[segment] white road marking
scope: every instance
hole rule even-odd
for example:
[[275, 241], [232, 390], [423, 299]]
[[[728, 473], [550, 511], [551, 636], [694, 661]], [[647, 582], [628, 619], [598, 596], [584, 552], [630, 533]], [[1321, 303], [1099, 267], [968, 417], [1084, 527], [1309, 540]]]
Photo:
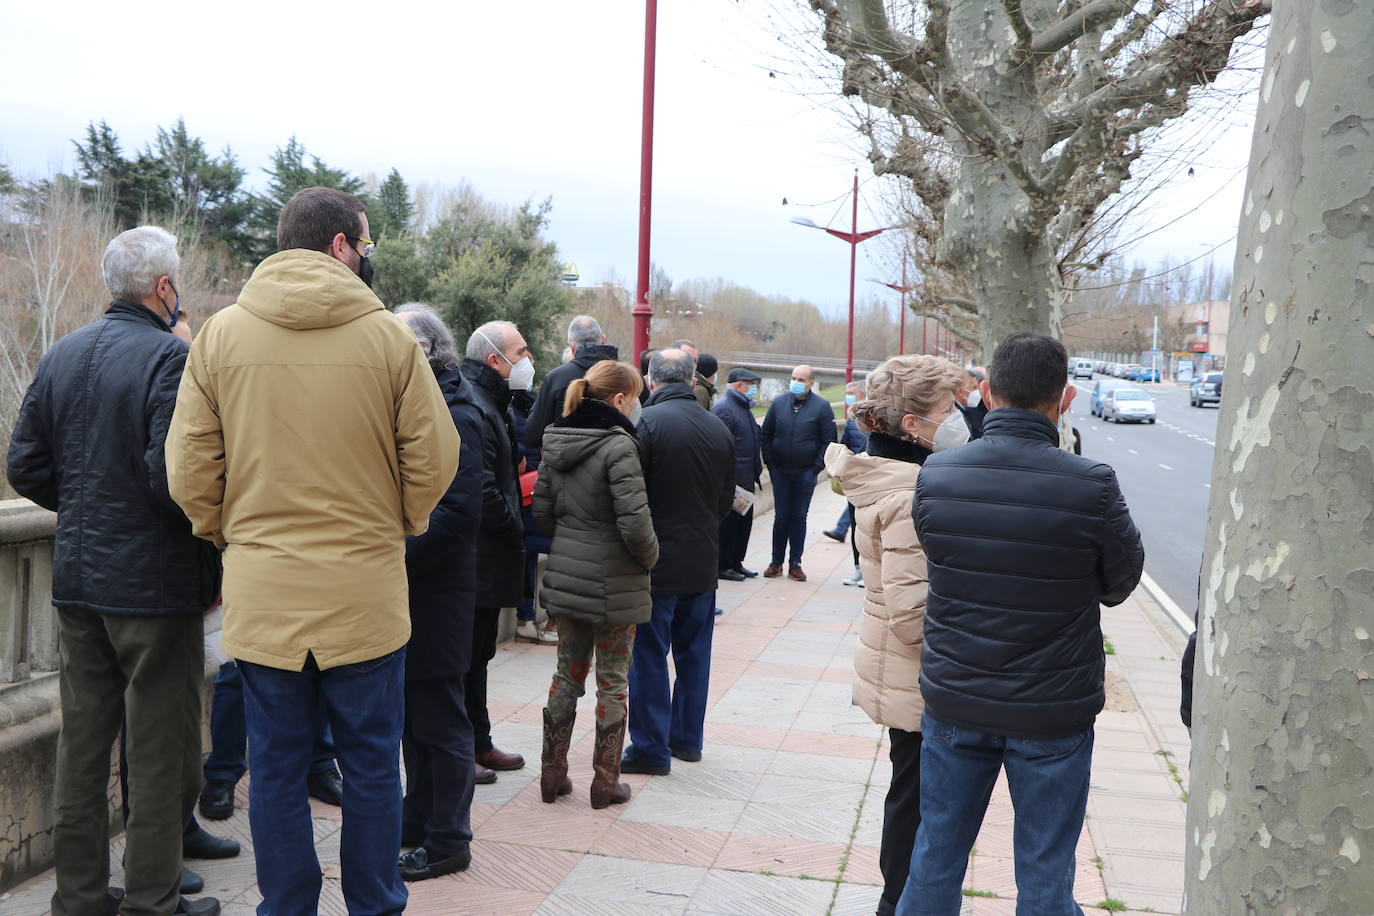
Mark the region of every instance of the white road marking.
[[1112, 442], [1116, 441], [1114, 437], [1110, 436], [1107, 436], [1108, 441]]
[[1168, 471], [1172, 471], [1174, 469], [1167, 464], [1159, 463], [1158, 465], [1159, 467]]
[[1134, 449], [1128, 449], [1129, 452], [1133, 455], [1139, 455], [1138, 451]]

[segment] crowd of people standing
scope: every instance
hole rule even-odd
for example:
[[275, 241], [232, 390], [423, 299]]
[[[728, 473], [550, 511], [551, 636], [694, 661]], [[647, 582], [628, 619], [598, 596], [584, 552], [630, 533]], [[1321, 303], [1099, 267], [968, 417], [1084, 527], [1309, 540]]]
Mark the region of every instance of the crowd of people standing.
[[[770, 561], [761, 575], [802, 581], [807, 512], [823, 470], [849, 502], [831, 537], [852, 536], [855, 585], [865, 589], [853, 700], [891, 733], [893, 779], [884, 810], [881, 913], [957, 913], [963, 866], [999, 768], [1007, 767], [1018, 814], [1037, 828], [1016, 838], [1017, 873], [1030, 913], [1072, 912], [1073, 847], [1085, 804], [1093, 718], [1103, 705], [1099, 604], [1123, 601], [1141, 575], [1142, 548], [1110, 468], [1064, 451], [1058, 425], [1071, 400], [1062, 345], [1041, 334], [1012, 335], [984, 372], [929, 356], [896, 356], [847, 391], [843, 428], [804, 365], [758, 421], [759, 375], [735, 366], [720, 385], [718, 361], [685, 338], [628, 365], [589, 315], [570, 321], [565, 356], [536, 392], [534, 359], [519, 326], [495, 319], [473, 329], [462, 351], [439, 314], [420, 302], [388, 310], [370, 289], [372, 244], [364, 204], [344, 192], [315, 187], [294, 195], [279, 216], [278, 252], [259, 264], [236, 302], [207, 321], [193, 341], [180, 312], [176, 239], [157, 227], [133, 228], [110, 241], [101, 266], [114, 300], [102, 319], [61, 339], [42, 360], [13, 434], [6, 467], [15, 490], [58, 513], [53, 590], [62, 642], [62, 728], [57, 761], [55, 914], [217, 914], [182, 857], [238, 855], [238, 844], [212, 836], [193, 817], [228, 818], [239, 779], [251, 772], [249, 814], [263, 914], [315, 913], [321, 887], [308, 798], [342, 806], [342, 892], [352, 914], [402, 913], [408, 882], [453, 873], [471, 864], [473, 788], [527, 762], [494, 743], [486, 686], [503, 608], [518, 608], [517, 637], [557, 647], [544, 718], [539, 794], [549, 804], [574, 791], [567, 758], [587, 675], [595, 671], [592, 807], [626, 803], [631, 794], [620, 773], [664, 774], [702, 758], [718, 580], [744, 581], [756, 490], [767, 473], [775, 499]], [[127, 782], [125, 888], [110, 888], [105, 795], [110, 748], [122, 731]], [[206, 675], [205, 613], [223, 607], [209, 754], [202, 764], [200, 689]], [[541, 585], [533, 583], [539, 553], [548, 555]]]

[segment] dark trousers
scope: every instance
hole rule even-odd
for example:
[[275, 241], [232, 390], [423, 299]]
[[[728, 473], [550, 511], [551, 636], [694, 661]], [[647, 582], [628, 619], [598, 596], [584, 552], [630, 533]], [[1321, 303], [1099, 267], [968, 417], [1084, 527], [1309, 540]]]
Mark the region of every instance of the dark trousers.
[[920, 822], [920, 758], [922, 734], [889, 727], [890, 759], [892, 766], [892, 779], [884, 802], [884, 815], [879, 863], [884, 882], [884, 889], [877, 908], [877, 916], [893, 916], [909, 875], [912, 854]]
[[[704, 741], [704, 719], [707, 705], [714, 620], [715, 592], [681, 595], [653, 595], [651, 621], [638, 626], [629, 677], [629, 728], [632, 744], [625, 756], [650, 765], [670, 765], [672, 751], [701, 752]], [[671, 686], [668, 678], [667, 657], [671, 649], [676, 675]]]
[[[237, 664], [232, 660], [222, 665], [216, 677], [211, 714], [211, 750], [203, 766], [205, 782], [237, 783], [247, 770], [247, 729], [245, 720], [243, 688]], [[315, 739], [310, 768], [312, 775], [335, 769], [335, 754], [327, 718], [320, 714], [315, 725]]]
[[491, 724], [487, 706], [487, 665], [495, 655], [500, 609], [477, 607], [474, 613], [472, 652], [469, 670], [464, 679], [464, 699], [467, 715], [472, 727], [474, 755], [480, 755], [492, 749]]
[[322, 711], [330, 721], [343, 777], [340, 858], [343, 897], [349, 913], [388, 916], [403, 913], [408, 895], [397, 869], [401, 822], [401, 791], [398, 753], [403, 728], [405, 648], [372, 660], [320, 670], [310, 655], [302, 671], [291, 671], [239, 661], [244, 687], [251, 773], [249, 815], [259, 887], [263, 900], [258, 912], [275, 916], [312, 916], [317, 912], [323, 876], [316, 853], [306, 778], [313, 749], [314, 723]]
[[433, 857], [446, 858], [467, 849], [472, 839], [470, 813], [474, 795], [473, 738], [465, 707], [462, 677], [409, 680], [405, 686], [405, 727], [402, 744], [407, 789], [403, 804], [403, 832], [423, 837], [423, 844]]
[[1081, 916], [1082, 911], [1073, 896], [1076, 845], [1082, 830], [1088, 794], [1094, 733], [1092, 729], [1062, 739], [1030, 740], [992, 735], [937, 720], [927, 710], [922, 717], [921, 776], [926, 788], [920, 798], [921, 819], [907, 883], [896, 909], [897, 916], [958, 916], [963, 903], [962, 886], [969, 855], [980, 828], [998, 774], [1005, 766], [1015, 817], [1013, 834], [1018, 916]]
[[772, 475], [774, 510], [772, 566], [781, 565], [790, 547], [790, 565], [801, 565], [806, 532], [807, 516], [816, 485], [817, 474], [814, 470], [792, 473], [773, 470]]
[[551, 547], [551, 539], [543, 534], [534, 521], [530, 507], [522, 507], [522, 519], [524, 527], [525, 561], [525, 583], [524, 596], [517, 608], [517, 619], [521, 621], [532, 621], [536, 619], [536, 611], [534, 602], [537, 591], [536, 573], [539, 554], [547, 554]]
[[167, 617], [102, 615], [81, 609], [56, 608], [62, 644], [59, 683], [63, 718], [58, 741], [53, 838], [57, 876], [51, 911], [59, 916], [83, 916], [104, 911], [110, 874], [108, 795], [111, 750], [126, 719], [130, 818], [126, 826], [125, 869], [125, 911], [170, 914], [179, 900], [182, 836], [200, 790], [200, 712], [204, 660], [202, 616], [190, 615]]
[[747, 551], [755, 512], [752, 507], [743, 515], [731, 511], [719, 524], [719, 569], [723, 571], [741, 568]]

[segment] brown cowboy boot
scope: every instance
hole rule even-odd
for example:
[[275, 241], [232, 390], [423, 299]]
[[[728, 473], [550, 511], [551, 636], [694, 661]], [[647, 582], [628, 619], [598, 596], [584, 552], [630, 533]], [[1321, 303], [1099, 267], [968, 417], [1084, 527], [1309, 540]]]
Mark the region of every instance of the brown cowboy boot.
[[623, 804], [631, 799], [630, 785], [619, 782], [621, 758], [627, 720], [623, 718], [617, 722], [609, 725], [601, 721], [597, 721], [593, 762], [594, 776], [590, 789], [591, 807], [599, 810], [613, 804]]
[[540, 784], [542, 801], [552, 804], [558, 796], [571, 794], [572, 784], [567, 774], [568, 766], [567, 759], [575, 717], [575, 713], [557, 722], [553, 718], [546, 707], [543, 712], [544, 725], [543, 734], [542, 767]]

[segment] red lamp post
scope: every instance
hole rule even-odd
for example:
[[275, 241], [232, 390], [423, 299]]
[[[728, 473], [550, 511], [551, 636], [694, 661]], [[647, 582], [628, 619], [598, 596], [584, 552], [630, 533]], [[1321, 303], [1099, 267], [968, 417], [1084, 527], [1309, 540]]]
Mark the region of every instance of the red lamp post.
[[[902, 278], [900, 284], [884, 283], [885, 286], [900, 293], [900, 310], [901, 308], [899, 339], [899, 354], [905, 355], [905, 335], [907, 311], [906, 304], [906, 295], [915, 288], [907, 284], [906, 255], [902, 256]], [[923, 318], [923, 337], [922, 352], [925, 348], [924, 339], [925, 327]]]
[[803, 217], [792, 218], [791, 222], [810, 228], [820, 229], [850, 244], [851, 252], [846, 368], [845, 377], [846, 385], [853, 379], [853, 338], [854, 324], [856, 255], [858, 244], [882, 233], [887, 227], [863, 232], [857, 231], [858, 173], [857, 168], [854, 173], [852, 196], [852, 228], [850, 232], [819, 226], [810, 219]]
[[653, 310], [647, 299], [650, 282], [650, 249], [654, 97], [656, 37], [656, 14], [657, 0], [646, 0], [645, 50], [644, 57], [638, 255], [638, 269], [636, 291], [636, 303], [632, 311], [634, 322], [633, 357], [636, 366], [649, 344], [650, 326]]

